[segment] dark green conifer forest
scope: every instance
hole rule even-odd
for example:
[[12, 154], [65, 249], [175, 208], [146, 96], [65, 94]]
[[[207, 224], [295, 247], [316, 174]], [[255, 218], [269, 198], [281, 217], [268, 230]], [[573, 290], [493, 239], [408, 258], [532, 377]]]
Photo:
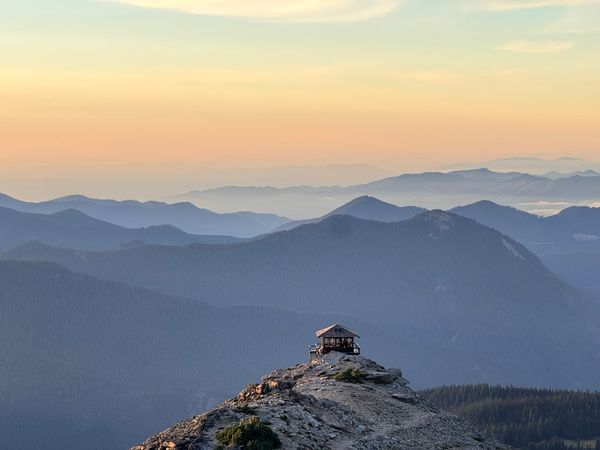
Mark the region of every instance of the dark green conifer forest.
[[600, 392], [591, 392], [491, 386], [479, 383], [479, 385], [448, 386], [424, 390], [420, 393], [435, 405], [463, 417], [500, 440], [518, 449], [527, 450], [600, 449]]

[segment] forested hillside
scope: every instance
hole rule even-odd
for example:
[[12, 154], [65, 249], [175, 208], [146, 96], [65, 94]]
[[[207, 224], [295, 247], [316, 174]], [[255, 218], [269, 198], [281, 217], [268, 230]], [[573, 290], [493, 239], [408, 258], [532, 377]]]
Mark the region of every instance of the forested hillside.
[[[279, 307], [304, 312], [347, 314], [375, 324], [403, 344], [386, 346], [391, 351], [401, 353], [403, 368], [424, 386], [483, 382], [550, 387], [599, 387], [600, 355], [594, 334], [598, 326], [598, 312], [578, 292], [552, 275], [535, 255], [513, 240], [472, 220], [434, 210], [404, 222], [388, 223], [367, 221], [346, 216], [338, 216], [250, 242], [230, 245], [195, 245], [183, 247], [148, 246], [113, 252], [71, 252], [40, 246], [27, 246], [6, 254], [3, 258], [54, 261], [74, 271], [209, 302], [221, 306], [258, 305]], [[443, 373], [436, 369], [441, 365], [445, 367]]]
[[522, 450], [556, 450], [585, 448], [590, 449], [600, 449], [600, 392], [583, 392], [491, 386], [483, 384], [481, 385], [449, 386], [425, 390], [420, 393], [437, 406], [467, 419], [482, 429], [491, 433], [500, 440]]
[[[187, 415], [199, 412], [220, 402], [268, 370], [304, 361], [315, 329], [332, 319], [322, 316], [304, 315], [260, 307], [222, 308], [72, 273], [55, 264], [0, 262], [0, 428], [7, 447], [21, 449], [79, 449], [83, 441], [87, 450], [123, 449]], [[362, 326], [381, 346], [384, 340]]]
[[600, 252], [596, 253], [577, 253], [565, 254], [547, 255], [542, 258], [547, 267], [562, 278], [573, 285], [584, 288], [600, 290]]

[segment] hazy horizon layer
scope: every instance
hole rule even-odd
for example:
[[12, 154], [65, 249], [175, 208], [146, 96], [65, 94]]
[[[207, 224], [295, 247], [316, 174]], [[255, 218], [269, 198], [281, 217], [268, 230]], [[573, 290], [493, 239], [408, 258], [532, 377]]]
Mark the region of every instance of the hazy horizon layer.
[[[565, 157], [550, 159], [537, 156], [517, 157], [429, 166], [418, 170], [409, 170], [405, 168], [381, 167], [369, 164], [348, 164], [249, 167], [245, 168], [205, 168], [182, 164], [164, 164], [160, 170], [151, 169], [140, 161], [137, 169], [125, 164], [83, 164], [80, 173], [71, 173], [78, 167], [58, 162], [51, 164], [32, 163], [24, 166], [32, 173], [28, 176], [20, 176], [12, 172], [11, 166], [0, 166], [1, 181], [0, 192], [25, 201], [44, 201], [71, 195], [85, 195], [89, 197], [144, 201], [157, 200], [171, 202], [177, 197], [192, 191], [200, 191], [229, 186], [265, 186], [282, 188], [300, 186], [346, 186], [362, 184], [408, 173], [445, 172], [483, 168], [499, 172], [514, 172], [558, 178], [594, 170], [600, 172], [600, 163], [579, 158]], [[547, 209], [549, 215], [558, 208], [582, 203], [569, 203], [557, 198], [558, 207], [541, 208], [515, 204], [512, 205], [530, 211]], [[211, 208], [218, 212], [233, 212], [237, 210], [225, 205], [196, 204], [197, 206]], [[349, 199], [345, 198], [328, 203], [327, 207], [340, 205]], [[417, 206], [433, 208], [444, 206], [424, 203]], [[444, 207], [459, 206], [460, 198], [457, 203], [448, 204]], [[406, 199], [411, 205], [420, 200], [417, 196], [411, 204], [410, 198]], [[94, 173], [87, 173], [92, 167]], [[293, 215], [297, 219], [303, 216]], [[149, 170], [138, 170], [144, 167]], [[259, 212], [275, 212], [263, 210]]]

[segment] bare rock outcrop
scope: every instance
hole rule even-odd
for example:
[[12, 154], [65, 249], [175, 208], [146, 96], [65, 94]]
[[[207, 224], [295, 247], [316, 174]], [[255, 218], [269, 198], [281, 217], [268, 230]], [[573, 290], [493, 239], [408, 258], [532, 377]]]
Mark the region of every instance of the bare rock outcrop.
[[386, 449], [480, 449], [487, 450], [508, 448], [476, 429], [465, 421], [449, 413], [439, 410], [410, 389], [400, 370], [396, 369], [388, 370], [367, 358], [332, 353], [315, 362], [275, 371], [263, 377], [260, 383], [249, 386], [232, 399], [205, 413], [182, 422], [150, 438], [131, 450], [156, 450], [171, 449], [186, 450], [213, 449], [217, 447], [216, 436], [219, 431], [252, 416], [269, 425], [279, 438], [283, 449], [337, 449], [341, 450]]

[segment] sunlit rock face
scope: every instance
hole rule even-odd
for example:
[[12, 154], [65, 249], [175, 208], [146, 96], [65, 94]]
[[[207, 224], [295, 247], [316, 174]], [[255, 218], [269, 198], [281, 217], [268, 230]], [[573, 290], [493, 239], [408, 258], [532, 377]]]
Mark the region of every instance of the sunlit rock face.
[[387, 369], [364, 357], [331, 353], [311, 363], [278, 370], [263, 377], [259, 383], [250, 385], [234, 398], [203, 414], [184, 421], [136, 446], [131, 450], [157, 450], [170, 448], [192, 450], [218, 447], [217, 436], [220, 431], [253, 416], [269, 426], [277, 435], [284, 449], [444, 449], [501, 449], [508, 448], [480, 432], [460, 418], [435, 408], [411, 389], [399, 369]]

